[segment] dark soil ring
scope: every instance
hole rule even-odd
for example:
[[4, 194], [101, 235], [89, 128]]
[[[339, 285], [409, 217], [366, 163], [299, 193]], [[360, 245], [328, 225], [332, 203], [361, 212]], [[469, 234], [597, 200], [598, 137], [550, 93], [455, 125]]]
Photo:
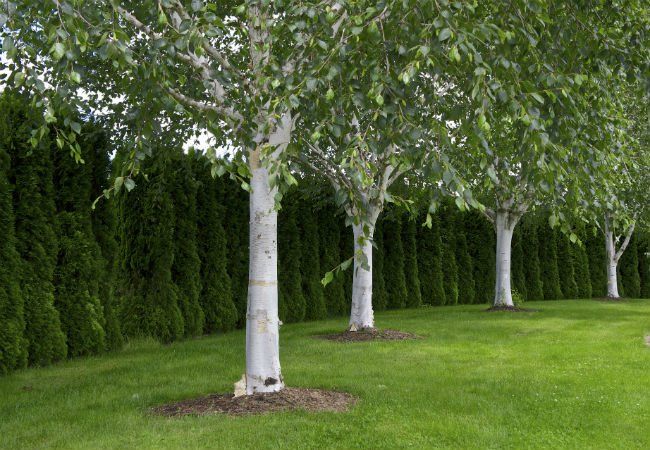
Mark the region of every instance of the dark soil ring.
[[487, 312], [537, 312], [540, 310], [535, 309], [525, 308], [514, 306], [493, 306], [485, 310]]
[[317, 336], [320, 338], [340, 342], [355, 342], [378, 341], [398, 340], [419, 339], [419, 336], [411, 333], [388, 329], [382, 330], [374, 328], [370, 328], [357, 331], [346, 331], [339, 333], [329, 335]]
[[159, 406], [151, 409], [154, 414], [170, 417], [176, 417], [190, 415], [196, 415], [225, 414], [237, 416], [273, 412], [299, 410], [314, 412], [328, 411], [333, 412], [345, 412], [356, 403], [357, 398], [347, 393], [317, 389], [295, 388], [286, 388], [281, 391], [273, 393], [260, 393], [247, 396], [236, 397], [232, 394], [215, 394], [204, 397]]

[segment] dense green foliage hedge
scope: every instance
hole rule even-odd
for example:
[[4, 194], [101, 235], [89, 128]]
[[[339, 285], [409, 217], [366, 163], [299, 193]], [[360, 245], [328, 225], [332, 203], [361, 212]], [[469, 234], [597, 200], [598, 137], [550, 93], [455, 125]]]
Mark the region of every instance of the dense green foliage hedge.
[[[42, 365], [70, 356], [91, 355], [121, 347], [124, 337], [150, 336], [164, 342], [202, 334], [226, 331], [245, 325], [248, 276], [248, 193], [228, 177], [213, 179], [207, 157], [160, 146], [145, 162], [134, 189], [100, 201], [93, 211], [90, 204], [106, 189], [112, 172], [110, 140], [98, 124], [87, 123], [81, 143], [84, 164], [78, 164], [47, 135], [35, 149], [28, 141], [35, 116], [22, 97], [7, 92], [0, 101], [0, 163], [0, 374], [29, 365]], [[432, 217], [430, 228], [423, 226], [424, 216], [412, 217], [398, 208], [388, 206], [375, 227], [373, 247], [373, 302], [376, 310], [433, 305], [487, 303], [493, 299], [496, 238], [491, 224], [477, 212], [463, 213], [447, 202]], [[287, 323], [349, 314], [353, 269], [338, 274], [325, 288], [320, 282], [325, 273], [353, 255], [353, 236], [342, 212], [331, 203], [329, 187], [311, 182], [306, 184], [313, 192], [293, 190], [285, 195], [279, 215], [279, 255], [280, 317]], [[524, 216], [513, 237], [512, 280], [521, 300], [604, 297], [606, 285], [603, 237], [582, 225], [575, 229], [583, 244], [572, 244], [566, 236], [549, 227], [546, 213], [537, 211]], [[650, 297], [650, 237], [636, 233], [620, 263], [620, 292], [629, 297]]]

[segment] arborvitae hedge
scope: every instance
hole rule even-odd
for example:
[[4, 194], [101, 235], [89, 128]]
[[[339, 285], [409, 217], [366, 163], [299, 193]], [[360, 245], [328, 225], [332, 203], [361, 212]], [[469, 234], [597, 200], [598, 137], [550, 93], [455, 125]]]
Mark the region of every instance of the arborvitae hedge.
[[405, 273], [405, 261], [404, 250], [402, 242], [402, 223], [401, 216], [396, 213], [389, 216], [389, 218], [383, 222], [383, 235], [384, 263], [383, 271], [388, 297], [388, 308], [394, 309], [403, 308], [407, 305], [408, 294]]
[[53, 170], [51, 157], [52, 147], [47, 135], [35, 148], [30, 145], [31, 130], [41, 123], [40, 112], [28, 108], [28, 98], [5, 91], [0, 107], [6, 132], [2, 139], [11, 158], [10, 182], [14, 185], [14, 209], [16, 240], [16, 248], [22, 259], [20, 281], [22, 289], [26, 327], [25, 334], [29, 342], [28, 359], [31, 364], [44, 365], [65, 358], [67, 350], [58, 312], [54, 306], [54, 290], [53, 279], [57, 256], [57, 238], [55, 230], [55, 208], [52, 181]]
[[458, 267], [456, 259], [456, 244], [455, 221], [456, 215], [455, 206], [446, 205], [442, 210], [441, 218], [442, 256], [443, 281], [445, 294], [445, 305], [454, 305], [458, 303], [458, 297], [459, 293], [458, 286], [459, 278]]
[[177, 290], [172, 278], [172, 268], [174, 256], [174, 210], [171, 193], [172, 189], [170, 173], [166, 164], [167, 157], [166, 152], [158, 150], [144, 168], [149, 180], [145, 180], [143, 175], [136, 178], [137, 187], [133, 191], [120, 195], [120, 290], [118, 294], [120, 301], [120, 318], [123, 332], [128, 336], [152, 336], [163, 342], [170, 342], [183, 336], [184, 327], [182, 315], [177, 302]]
[[538, 300], [542, 300], [544, 296], [543, 286], [541, 276], [539, 253], [538, 225], [536, 220], [526, 220], [529, 218], [524, 218], [519, 225], [522, 235], [522, 245], [524, 261], [525, 261], [524, 267], [526, 286], [526, 300], [531, 301]]
[[238, 183], [228, 179], [224, 184], [223, 194], [221, 202], [228, 209], [224, 216], [223, 224], [227, 239], [228, 245], [227, 261], [228, 271], [231, 280], [232, 298], [237, 310], [238, 321], [237, 325], [242, 328], [245, 324], [247, 308], [249, 269], [248, 265], [249, 257], [249, 195]]
[[298, 322], [304, 319], [306, 311], [306, 302], [302, 291], [301, 258], [301, 247], [300, 236], [297, 221], [297, 210], [295, 193], [284, 197], [278, 228], [278, 272], [279, 294], [279, 318], [284, 322]]
[[556, 231], [557, 249], [557, 263], [560, 281], [560, 288], [564, 299], [573, 299], [577, 298], [578, 292], [578, 286], [575, 277], [574, 259], [572, 255], [572, 245], [568, 237], [560, 232]]
[[650, 234], [646, 233], [639, 236], [638, 253], [640, 278], [641, 282], [640, 294], [641, 298], [650, 298]]
[[538, 227], [538, 239], [539, 245], [538, 249], [539, 253], [541, 273], [542, 284], [544, 291], [544, 299], [558, 299], [563, 298], [560, 281], [557, 253], [557, 232], [545, 223], [547, 218], [540, 219], [545, 222]]
[[[334, 208], [322, 208], [318, 213], [320, 253], [320, 263], [322, 275], [323, 274], [333, 269], [341, 263], [340, 246], [340, 224], [339, 217], [336, 216]], [[342, 276], [336, 276], [324, 289], [327, 309], [330, 316], [339, 316], [344, 315], [349, 308], [344, 291], [344, 281]]]
[[513, 235], [512, 243], [511, 266], [511, 287], [516, 290], [523, 299], [527, 300], [526, 263], [523, 246], [524, 246], [523, 240], [525, 239], [523, 227], [519, 226], [516, 226]]
[[[404, 268], [406, 280], [407, 299], [406, 304], [407, 307], [417, 307], [422, 304], [421, 287], [419, 277], [417, 251], [418, 244], [417, 239], [417, 224], [415, 218], [406, 217], [402, 225], [402, 238], [404, 250]], [[473, 277], [472, 279], [472, 289], [473, 287]]]
[[321, 282], [322, 274], [320, 263], [319, 242], [319, 225], [317, 218], [309, 204], [309, 200], [301, 199], [299, 206], [299, 212], [298, 217], [299, 221], [301, 248], [301, 263], [300, 265], [303, 293], [306, 303], [306, 311], [305, 318], [308, 320], [317, 320], [327, 318], [327, 309], [324, 292], [324, 288]]
[[469, 251], [474, 265], [474, 277], [476, 289], [476, 294], [475, 299], [476, 303], [491, 303], [494, 297], [495, 275], [495, 261], [496, 257], [495, 253], [496, 239], [494, 228], [480, 213], [473, 211], [466, 214], [466, 234]]
[[197, 234], [198, 254], [201, 262], [200, 266], [201, 286], [199, 301], [204, 314], [204, 333], [211, 333], [218, 330], [225, 331], [231, 330], [236, 326], [238, 318], [238, 311], [233, 301], [231, 281], [227, 268], [228, 254], [228, 242], [223, 225], [223, 221], [226, 209], [223, 203], [223, 179], [212, 179], [207, 158], [195, 158], [194, 164], [198, 185], [196, 205], [197, 213]]
[[420, 282], [422, 300], [424, 304], [433, 305], [441, 305], [445, 303], [445, 293], [443, 283], [442, 256], [442, 241], [440, 233], [440, 226], [438, 216], [433, 214], [430, 228], [426, 226], [420, 226], [418, 229], [418, 270]]
[[13, 206], [12, 192], [7, 175], [9, 170], [10, 158], [6, 150], [10, 133], [6, 126], [7, 122], [0, 115], [0, 325], [0, 375], [25, 366], [27, 362], [27, 350], [28, 342], [25, 336], [25, 329], [24, 306], [18, 276], [20, 268], [19, 256], [15, 248], [15, 240]]
[[577, 286], [577, 298], [591, 298], [592, 294], [591, 278], [590, 274], [589, 261], [585, 245], [586, 234], [583, 225], [579, 225], [576, 230], [576, 233], [581, 243], [572, 244], [571, 248], [575, 278]]
[[587, 246], [587, 251], [592, 290], [592, 296], [597, 297], [605, 297], [607, 294], [607, 283], [606, 264], [605, 243], [601, 233], [594, 230], [588, 230], [587, 233], [588, 236], [586, 240]]
[[59, 257], [55, 275], [56, 297], [55, 305], [60, 313], [62, 328], [67, 335], [68, 356], [94, 355], [103, 352], [106, 348], [103, 310], [99, 297], [99, 284], [96, 274], [101, 270], [102, 264], [97, 258], [99, 250], [93, 238], [88, 218], [79, 212], [63, 212], [58, 213], [57, 219], [60, 228], [59, 243]]
[[375, 227], [373, 238], [374, 243], [373, 250], [373, 268], [372, 278], [373, 288], [372, 292], [373, 298], [373, 307], [375, 311], [380, 311], [385, 310], [388, 306], [388, 292], [387, 290], [384, 266], [385, 261], [384, 246], [385, 241], [384, 236], [384, 226], [382, 220], [378, 220]]
[[60, 313], [62, 328], [67, 337], [68, 355], [73, 356], [90, 355], [102, 352], [106, 349], [106, 334], [104, 330], [105, 321], [103, 308], [99, 298], [101, 273], [105, 268], [100, 249], [95, 240], [91, 219], [91, 167], [88, 162], [79, 165], [65, 152], [56, 152], [54, 159], [54, 181], [59, 241], [58, 257], [54, 280], [55, 290], [55, 306]]
[[177, 300], [183, 319], [185, 336], [197, 336], [202, 334], [205, 317], [199, 301], [201, 289], [200, 261], [197, 246], [197, 183], [194, 177], [190, 159], [181, 153], [173, 156], [169, 164], [173, 171], [171, 184], [172, 188], [172, 200], [174, 207], [174, 257], [172, 267], [172, 279], [177, 288]]
[[[118, 245], [116, 237], [117, 223], [114, 198], [107, 199], [103, 198], [95, 203], [95, 208], [90, 215], [93, 233], [100, 250], [102, 267], [96, 275], [99, 285], [99, 295], [103, 310], [104, 322], [103, 327], [106, 334], [106, 346], [108, 350], [120, 349], [123, 345], [123, 340], [120, 323], [117, 317], [115, 296], [116, 268]], [[92, 205], [109, 185], [112, 168], [110, 157], [111, 149], [107, 134], [98, 124], [89, 124], [85, 127], [82, 142], [82, 155], [87, 165], [90, 179], [90, 190], [88, 200], [88, 204]]]
[[630, 240], [628, 245], [619, 262], [621, 279], [619, 280], [623, 287], [623, 291], [622, 295], [629, 298], [638, 298], [641, 293], [641, 282], [639, 268], [639, 264], [637, 243], [637, 239], [636, 235], [633, 235]]
[[474, 303], [476, 294], [474, 276], [474, 265], [468, 249], [467, 240], [465, 233], [465, 216], [460, 216], [457, 221], [456, 252], [456, 258], [458, 269], [458, 275], [459, 303], [470, 304]]

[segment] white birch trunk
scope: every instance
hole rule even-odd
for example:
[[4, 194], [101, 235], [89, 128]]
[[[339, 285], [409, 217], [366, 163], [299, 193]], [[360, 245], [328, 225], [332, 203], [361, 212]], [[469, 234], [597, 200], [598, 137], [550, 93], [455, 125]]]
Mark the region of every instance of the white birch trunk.
[[511, 285], [511, 247], [513, 232], [516, 221], [510, 221], [510, 214], [506, 211], [497, 211], [494, 222], [497, 236], [496, 257], [496, 278], [495, 289], [494, 306], [498, 306], [513, 307], [514, 305], [512, 298]]
[[618, 291], [617, 272], [617, 268], [618, 260], [616, 256], [616, 251], [613, 232], [610, 229], [608, 222], [606, 220], [605, 229], [606, 261], [607, 265], [607, 297], [612, 298], [621, 298]]
[[252, 171], [250, 203], [250, 224], [249, 251], [250, 257], [246, 333], [246, 395], [261, 392], [275, 392], [284, 388], [279, 359], [279, 331], [277, 265], [277, 215], [274, 198], [277, 189], [270, 189], [268, 170], [260, 165], [258, 151], [251, 153], [251, 167]]
[[[374, 222], [370, 228], [370, 236], [363, 237], [363, 224], [353, 225], [354, 243], [354, 262], [353, 283], [351, 311], [349, 325], [351, 330], [357, 330], [374, 327], [374, 315], [372, 303], [372, 287], [373, 283], [372, 276], [372, 245], [371, 241], [374, 233]], [[358, 254], [360, 251], [367, 261], [367, 269], [363, 267], [362, 262]], [[363, 243], [358, 242], [363, 238]]]

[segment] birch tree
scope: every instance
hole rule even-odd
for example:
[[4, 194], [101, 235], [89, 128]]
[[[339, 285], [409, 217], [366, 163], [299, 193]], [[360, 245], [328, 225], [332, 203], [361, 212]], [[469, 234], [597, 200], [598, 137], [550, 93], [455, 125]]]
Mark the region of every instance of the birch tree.
[[[510, 277], [512, 234], [521, 217], [532, 208], [544, 204], [567, 208], [583, 207], [601, 195], [613, 175], [610, 169], [625, 157], [625, 151], [617, 145], [607, 148], [602, 143], [620, 143], [622, 134], [617, 128], [620, 106], [611, 89], [625, 79], [624, 72], [635, 73], [635, 64], [647, 65], [647, 49], [637, 53], [624, 50], [630, 42], [641, 40], [646, 22], [641, 3], [626, 2], [603, 5], [580, 5], [561, 2], [523, 1], [482, 5], [494, 16], [493, 28], [479, 29], [482, 40], [475, 40], [472, 47], [457, 44], [459, 65], [480, 58], [483, 63], [465, 77], [455, 78], [458, 106], [445, 115], [452, 139], [439, 143], [440, 133], [431, 134], [430, 140], [445, 148], [458, 175], [467, 182], [482, 203], [480, 208], [494, 225], [497, 238], [494, 306], [513, 308]], [[564, 231], [571, 232], [561, 213], [551, 215], [551, 226], [561, 222]], [[602, 22], [604, 16], [608, 22], [607, 31], [593, 35], [593, 24]], [[638, 11], [638, 21], [630, 19], [628, 7]], [[456, 197], [462, 205], [464, 199]]]
[[[44, 126], [34, 132], [34, 141], [48, 133], [47, 125], [55, 130], [59, 147], [69, 146], [78, 159], [82, 159], [76, 140], [81, 126], [71, 118], [77, 107], [105, 114], [119, 134], [116, 144], [127, 147], [131, 155], [107, 196], [121, 189], [133, 190], [142, 159], [151, 151], [147, 143], [153, 135], [164, 132], [170, 140], [182, 142], [195, 133], [206, 130], [212, 138], [213, 175], [229, 171], [250, 193], [250, 256], [246, 342], [246, 393], [279, 391], [284, 385], [280, 368], [277, 271], [277, 212], [281, 191], [296, 181], [287, 169], [286, 148], [291, 140], [300, 99], [296, 93], [310, 88], [302, 86], [305, 79], [318, 77], [331, 55], [345, 40], [348, 19], [362, 24], [364, 18], [349, 15], [340, 1], [293, 2], [260, 0], [237, 2], [216, 2], [180, 0], [111, 1], [107, 0], [16, 0], [2, 3], [1, 23], [4, 54], [9, 61], [6, 83], [32, 90], [35, 101], [47, 109]], [[229, 147], [233, 157], [218, 165], [215, 148]]]

